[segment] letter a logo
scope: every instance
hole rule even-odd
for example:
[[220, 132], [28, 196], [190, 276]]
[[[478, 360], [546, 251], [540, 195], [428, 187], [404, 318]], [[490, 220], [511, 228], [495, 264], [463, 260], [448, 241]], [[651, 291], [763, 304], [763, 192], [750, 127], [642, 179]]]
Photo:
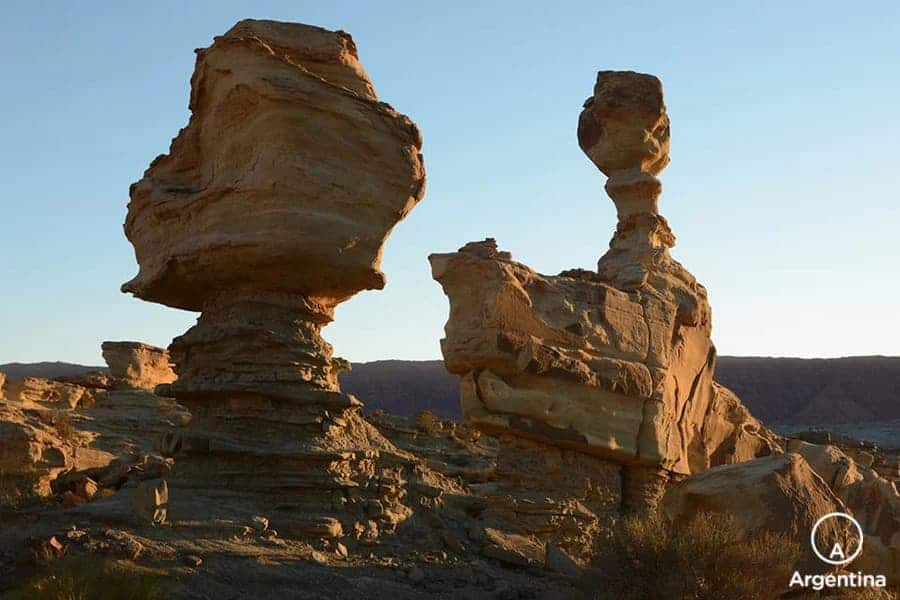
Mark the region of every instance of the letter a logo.
[[845, 554], [840, 544], [839, 543], [835, 543], [830, 553], [829, 558], [833, 560], [842, 560], [840, 561], [846, 560]]

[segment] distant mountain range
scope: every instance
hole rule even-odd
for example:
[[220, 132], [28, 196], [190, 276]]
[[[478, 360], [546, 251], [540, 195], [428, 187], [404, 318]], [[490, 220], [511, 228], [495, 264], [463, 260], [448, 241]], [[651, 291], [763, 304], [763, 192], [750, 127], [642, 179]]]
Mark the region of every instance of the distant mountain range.
[[[739, 395], [754, 415], [770, 425], [804, 425], [900, 421], [900, 357], [854, 357], [831, 359], [732, 357], [723, 356], [718, 359], [716, 378]], [[417, 361], [386, 360], [353, 364], [353, 369], [340, 377], [342, 388], [365, 401], [367, 413], [379, 409], [389, 413], [407, 415], [426, 409], [444, 417], [458, 419], [460, 414], [457, 390], [458, 378], [446, 371], [442, 361]], [[73, 375], [104, 368], [57, 362], [0, 364], [0, 369], [10, 380], [31, 376], [50, 378]]]
[[0, 373], [4, 373], [8, 380], [20, 380], [26, 377], [36, 377], [48, 379], [53, 379], [59, 377], [70, 377], [93, 371], [106, 370], [106, 366], [91, 366], [62, 362], [13, 363], [0, 364]]

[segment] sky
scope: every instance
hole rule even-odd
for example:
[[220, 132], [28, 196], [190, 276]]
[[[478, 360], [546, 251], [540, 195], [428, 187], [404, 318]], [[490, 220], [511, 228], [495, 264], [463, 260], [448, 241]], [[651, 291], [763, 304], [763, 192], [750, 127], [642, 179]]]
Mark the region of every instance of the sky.
[[819, 357], [900, 353], [900, 274], [897, 144], [900, 137], [900, 3], [778, 2], [348, 2], [332, 1], [60, 2], [2, 1], [0, 61], [0, 362], [58, 360], [99, 365], [102, 340], [139, 340], [162, 346], [191, 326], [198, 315], [137, 300], [118, 290], [138, 269], [122, 229], [130, 186], [187, 122], [189, 82], [197, 49], [244, 17], [297, 21], [351, 32], [380, 98], [411, 117], [422, 131], [428, 180], [425, 198], [387, 240], [382, 267], [389, 281], [385, 290], [363, 292], [342, 305], [324, 333], [339, 355], [354, 361], [438, 358], [449, 303], [430, 275], [427, 255], [488, 237], [539, 272], [554, 274], [571, 267], [595, 268], [615, 229], [615, 209], [602, 190], [606, 179], [578, 149], [575, 130], [582, 103], [591, 93], [597, 70], [624, 69], [653, 73], [662, 79], [672, 126], [671, 164], [660, 176], [664, 186], [660, 207], [679, 239], [672, 253], [708, 288], [714, 323], [713, 337], [720, 354]]

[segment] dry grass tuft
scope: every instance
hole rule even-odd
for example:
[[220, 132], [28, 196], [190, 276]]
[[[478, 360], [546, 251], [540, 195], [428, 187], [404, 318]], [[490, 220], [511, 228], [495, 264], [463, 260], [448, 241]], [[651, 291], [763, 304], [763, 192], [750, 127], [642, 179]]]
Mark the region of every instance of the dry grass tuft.
[[787, 588], [793, 566], [801, 555], [801, 547], [783, 535], [764, 533], [747, 540], [733, 518], [720, 515], [702, 514], [686, 525], [675, 526], [661, 517], [628, 518], [619, 523], [606, 543], [598, 563], [601, 579], [592, 585], [597, 597], [619, 600], [649, 600], [677, 598], [689, 598], [695, 600], [717, 600], [725, 598], [739, 598], [745, 600], [768, 600], [779, 597]]
[[419, 431], [425, 434], [434, 437], [443, 431], [443, 423], [435, 414], [428, 410], [423, 410], [416, 415], [416, 426]]
[[164, 594], [157, 577], [129, 571], [112, 561], [88, 555], [62, 559], [48, 566], [47, 570], [38, 574], [12, 591], [8, 597], [11, 600], [161, 600], [170, 596]]

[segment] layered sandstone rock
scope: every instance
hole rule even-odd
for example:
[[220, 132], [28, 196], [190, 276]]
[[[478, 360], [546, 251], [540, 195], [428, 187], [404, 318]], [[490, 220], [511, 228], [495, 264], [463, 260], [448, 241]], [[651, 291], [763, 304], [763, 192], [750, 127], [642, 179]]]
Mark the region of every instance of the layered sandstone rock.
[[46, 419], [41, 419], [41, 412], [31, 411], [12, 403], [0, 403], [0, 468], [2, 492], [10, 494], [28, 494], [49, 495], [51, 481], [74, 464], [73, 449], [60, 435], [54, 426]]
[[578, 138], [583, 151], [609, 178], [605, 188], [617, 207], [619, 222], [608, 252], [599, 260], [597, 272], [575, 269], [553, 276], [541, 275], [499, 250], [493, 239], [468, 244], [455, 253], [430, 255], [432, 273], [450, 299], [450, 313], [441, 347], [448, 370], [462, 376], [461, 399], [464, 418], [485, 430], [588, 453], [623, 467], [622, 494], [626, 508], [652, 508], [670, 475], [685, 476], [713, 466], [769, 454], [779, 449], [777, 440], [750, 416], [733, 393], [713, 382], [716, 353], [710, 338], [711, 312], [703, 286], [668, 253], [676, 241], [665, 219], [656, 212], [661, 185], [655, 176], [668, 164], [669, 128], [660, 82], [654, 77], [633, 72], [599, 72], [593, 95], [586, 103], [579, 121]]
[[102, 354], [117, 387], [128, 389], [141, 389], [151, 391], [158, 385], [170, 383], [176, 380], [176, 376], [171, 367], [168, 352], [164, 349], [140, 342], [124, 341], [104, 341], [102, 345]]
[[81, 405], [92, 405], [96, 398], [96, 391], [82, 386], [34, 377], [27, 377], [21, 380], [7, 382], [5, 386], [5, 396], [7, 401], [30, 405], [39, 404], [64, 409], [71, 409]]
[[349, 367], [321, 337], [321, 328], [332, 320], [336, 306], [361, 290], [382, 288], [386, 280], [379, 267], [383, 245], [391, 230], [423, 196], [425, 177], [420, 151], [421, 137], [412, 121], [378, 100], [349, 35], [300, 24], [247, 20], [239, 23], [197, 55], [190, 100], [191, 120], [173, 142], [168, 155], [158, 157], [133, 188], [124, 231], [134, 246], [141, 271], [122, 288], [142, 299], [201, 312], [197, 324], [168, 348], [178, 376], [170, 390], [194, 415], [184, 447], [188, 457], [177, 465], [181, 483], [210, 488], [263, 491], [283, 505], [302, 510], [358, 503], [365, 488], [387, 506], [377, 517], [387, 523], [400, 519], [401, 466], [383, 466], [395, 449], [359, 416], [360, 401], [338, 389], [337, 373]]

